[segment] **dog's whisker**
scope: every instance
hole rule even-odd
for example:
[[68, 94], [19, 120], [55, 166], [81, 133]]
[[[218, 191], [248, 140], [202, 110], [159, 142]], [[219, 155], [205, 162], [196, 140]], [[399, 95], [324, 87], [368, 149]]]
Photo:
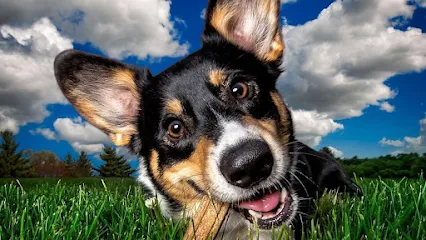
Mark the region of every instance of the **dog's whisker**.
[[307, 176], [302, 172], [299, 170], [295, 168], [294, 171], [298, 173], [313, 184], [319, 188], [318, 184], [315, 183], [311, 178]]
[[303, 183], [294, 173], [290, 172], [290, 175], [291, 173], [302, 186], [307, 196], [308, 195], [309, 195], [308, 191], [304, 184]]

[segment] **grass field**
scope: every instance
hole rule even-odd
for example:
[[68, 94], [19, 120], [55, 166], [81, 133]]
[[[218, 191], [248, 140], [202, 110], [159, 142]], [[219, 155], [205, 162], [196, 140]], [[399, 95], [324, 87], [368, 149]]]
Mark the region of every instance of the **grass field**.
[[[0, 179], [0, 240], [7, 239], [182, 239], [186, 224], [182, 222], [175, 223], [162, 217], [158, 210], [147, 209], [144, 204], [144, 195], [141, 188], [131, 179], [109, 179], [104, 182], [96, 178], [87, 179], [51, 180], [23, 179], [18, 182], [14, 180]], [[319, 208], [305, 237], [307, 239], [426, 239], [426, 185], [425, 180], [405, 180], [358, 180], [363, 189], [366, 196], [360, 199], [351, 199], [330, 194], [325, 196], [318, 202]]]

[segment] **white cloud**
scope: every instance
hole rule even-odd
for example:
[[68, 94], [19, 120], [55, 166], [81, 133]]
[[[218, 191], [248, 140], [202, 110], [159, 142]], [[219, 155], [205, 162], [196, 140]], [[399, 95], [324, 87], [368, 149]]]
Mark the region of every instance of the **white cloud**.
[[403, 151], [406, 152], [410, 152], [425, 153], [426, 151], [426, 118], [419, 120], [420, 126], [420, 133], [418, 137], [405, 137], [404, 139], [407, 144], [407, 145]]
[[298, 1], [296, 0], [281, 0], [281, 4], [292, 3], [294, 3]]
[[400, 154], [403, 154], [404, 152], [400, 150], [398, 150], [391, 152], [391, 154], [392, 156], [396, 156]]
[[57, 135], [59, 139], [69, 142], [76, 152], [85, 151], [89, 153], [89, 154], [93, 154], [102, 151], [104, 144], [111, 144], [111, 143], [107, 136], [101, 131], [92, 125], [86, 122], [83, 122], [81, 118], [69, 119], [71, 118], [58, 118], [53, 125]]
[[205, 8], [201, 11], [200, 16], [201, 19], [206, 19], [206, 8]]
[[296, 110], [292, 110], [292, 118], [294, 122], [294, 126], [297, 139], [312, 147], [318, 146], [322, 139], [322, 137], [327, 135], [338, 130], [344, 129], [343, 125], [335, 122], [326, 115], [325, 114], [321, 114], [315, 111]]
[[80, 152], [83, 151], [89, 154], [93, 154], [98, 153], [102, 151], [104, 147], [104, 144], [82, 144], [78, 142], [75, 142], [71, 143], [71, 145], [76, 152]]
[[116, 58], [123, 58], [133, 54], [141, 58], [145, 58], [149, 55], [153, 57], [176, 56], [181, 56], [188, 53], [189, 43], [180, 44], [179, 35], [175, 27], [170, 14], [171, 1], [163, 0], [121, 0], [117, 1], [95, 0], [72, 0], [68, 1], [46, 0], [0, 0], [0, 24], [17, 23], [30, 23], [44, 16], [49, 16], [58, 27], [62, 29], [65, 35], [70, 37], [81, 43], [90, 42], [99, 47], [110, 56]]
[[426, 0], [416, 0], [417, 3], [421, 6], [425, 8], [426, 8]]
[[[407, 0], [360, 0], [356, 1], [344, 0], [335, 2], [321, 12], [318, 18], [299, 26], [286, 25], [283, 30], [286, 47], [284, 54], [284, 67], [287, 71], [280, 77], [278, 88], [291, 108], [308, 112], [315, 112], [324, 116], [330, 124], [335, 120], [346, 119], [363, 115], [363, 110], [371, 105], [380, 107], [384, 111], [392, 112], [396, 109], [385, 100], [393, 98], [398, 94], [383, 83], [395, 74], [414, 71], [420, 72], [426, 68], [426, 35], [420, 29], [409, 28], [405, 31], [398, 30], [393, 27], [390, 19], [399, 16], [403, 19], [410, 18], [416, 6], [409, 6]], [[328, 134], [319, 135], [316, 128], [306, 128], [301, 139], [306, 139], [313, 147], [320, 142], [322, 137]], [[312, 125], [302, 118], [298, 118], [299, 125]]]
[[407, 137], [409, 136], [404, 137], [404, 141], [403, 142], [398, 140], [396, 141], [388, 140], [384, 138], [379, 142], [382, 144], [389, 145], [394, 144], [391, 146], [400, 147], [405, 147], [403, 148], [393, 152], [392, 154], [396, 155], [400, 153], [409, 153], [416, 152], [422, 154], [422, 153], [426, 153], [426, 118], [419, 120], [420, 126], [420, 132], [419, 136], [415, 137]]
[[78, 142], [82, 144], [90, 144], [105, 143], [109, 142], [108, 136], [101, 131], [92, 125], [86, 122], [82, 122], [80, 118], [73, 119], [67, 118], [59, 118], [53, 123], [54, 128], [58, 135], [60, 139], [65, 140], [72, 143], [74, 142]]
[[[96, 154], [101, 153], [103, 149], [105, 144], [112, 145], [112, 143], [104, 133], [92, 125], [87, 122], [83, 121], [82, 117], [78, 117], [73, 119], [67, 118], [59, 118], [53, 123], [54, 131], [50, 129], [46, 128], [38, 128], [35, 130], [30, 130], [30, 133], [34, 135], [37, 134], [41, 135], [50, 140], [63, 140], [69, 142], [75, 151], [79, 152], [84, 151], [90, 154]], [[123, 156], [130, 161], [135, 160], [135, 156], [130, 153], [126, 148], [121, 147], [117, 148], [117, 153]]]
[[57, 137], [55, 132], [48, 128], [37, 128], [36, 130], [32, 130], [28, 131], [33, 135], [37, 135], [38, 134], [44, 136], [46, 139], [51, 140], [57, 140]]
[[417, 146], [421, 144], [422, 140], [422, 136], [418, 136], [420, 137], [405, 137], [404, 139], [409, 145], [413, 146], [413, 145]]
[[[159, 58], [166, 56], [182, 56], [188, 52], [189, 44], [180, 42], [178, 33], [175, 27], [170, 14], [171, 1], [163, 0], [123, 0], [117, 1], [95, 0], [88, 1], [82, 0], [59, 1], [55, 0], [0, 0], [0, 63], [0, 101], [0, 129], [10, 129], [15, 132], [19, 132], [19, 127], [30, 122], [40, 123], [50, 114], [46, 109], [46, 104], [67, 103], [56, 83], [53, 73], [53, 59], [59, 52], [73, 47], [72, 42], [76, 41], [82, 43], [90, 42], [112, 57], [123, 58], [133, 54], [143, 59], [149, 56]], [[178, 24], [185, 24], [182, 19], [173, 17]], [[60, 34], [54, 25], [61, 29]]]
[[345, 154], [341, 151], [331, 146], [328, 146], [328, 147], [331, 151], [333, 153], [334, 157], [338, 158], [342, 158], [344, 155]]
[[55, 56], [61, 51], [67, 49], [72, 48], [72, 40], [61, 36], [54, 25], [46, 18], [44, 18], [27, 27], [13, 27], [5, 25], [0, 26], [0, 69], [0, 129], [10, 129], [17, 133], [19, 126], [27, 124], [29, 122], [40, 122], [50, 114], [45, 108], [47, 104], [58, 103], [67, 103], [58, 87], [53, 72], [53, 61]]
[[30, 133], [34, 135], [39, 134], [50, 140], [63, 140], [69, 142], [76, 152], [84, 151], [90, 154], [93, 154], [101, 152], [105, 144], [112, 144], [106, 135], [98, 129], [92, 125], [88, 123], [83, 121], [81, 117], [78, 117], [73, 119], [67, 118], [59, 118], [53, 123], [54, 131], [50, 129], [42, 128], [38, 128], [35, 130], [31, 130]]
[[298, 0], [281, 0], [281, 4], [292, 3], [294, 3]]
[[364, 109], [371, 105], [379, 106], [381, 102], [395, 97], [396, 93], [383, 83], [388, 79], [396, 74], [413, 71], [421, 71], [426, 68], [426, 34], [422, 33], [420, 29], [412, 28], [402, 31], [393, 28], [389, 19], [396, 16], [411, 17], [415, 7], [408, 5], [406, 0], [368, 0], [350, 1], [335, 1], [328, 8], [323, 10], [317, 19], [300, 26], [286, 26], [283, 31], [286, 42], [285, 59], [284, 65], [286, 72], [278, 83], [278, 87], [290, 106], [295, 109], [315, 110], [326, 114], [333, 119], [344, 119], [362, 115]]
[[123, 147], [119, 147], [115, 150], [117, 150], [117, 154], [125, 157], [123, 158], [126, 159], [128, 162], [137, 161], [140, 159], [138, 158], [140, 157], [136, 156], [127, 150], [127, 148]]
[[384, 137], [378, 142], [383, 146], [387, 146], [400, 147], [406, 146], [405, 145], [404, 141], [398, 140], [391, 140]]
[[387, 111], [385, 112], [391, 113], [395, 111], [395, 107], [387, 102], [386, 100], [384, 103], [383, 101], [380, 105], [380, 110]]

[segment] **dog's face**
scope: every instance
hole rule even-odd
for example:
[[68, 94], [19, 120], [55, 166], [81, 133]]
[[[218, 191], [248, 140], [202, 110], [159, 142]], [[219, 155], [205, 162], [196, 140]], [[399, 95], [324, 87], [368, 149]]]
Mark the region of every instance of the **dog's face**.
[[297, 192], [293, 189], [295, 161], [292, 152], [294, 139], [290, 113], [274, 86], [280, 73], [279, 68], [284, 47], [279, 24], [280, 0], [211, 0], [208, 7], [206, 27], [203, 36], [203, 48], [156, 76], [152, 76], [148, 70], [129, 66], [116, 61], [75, 51], [67, 51], [59, 55], [55, 61], [55, 73], [62, 91], [79, 113], [95, 126], [104, 131], [116, 145], [128, 147], [141, 156], [139, 179], [150, 192], [158, 197], [163, 213], [168, 216], [177, 217], [187, 207], [191, 216], [203, 194], [221, 201], [231, 203], [235, 211], [250, 222], [257, 218], [258, 227], [265, 228], [287, 224], [293, 220], [298, 209]]

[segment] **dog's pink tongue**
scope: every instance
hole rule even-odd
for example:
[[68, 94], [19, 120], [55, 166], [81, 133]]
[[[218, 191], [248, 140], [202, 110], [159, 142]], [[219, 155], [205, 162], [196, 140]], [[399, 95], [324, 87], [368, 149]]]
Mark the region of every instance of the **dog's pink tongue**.
[[261, 197], [261, 198], [251, 201], [249, 201], [243, 202], [239, 204], [239, 207], [245, 209], [253, 210], [257, 212], [269, 212], [277, 207], [280, 201], [280, 192], [276, 192], [272, 193]]

